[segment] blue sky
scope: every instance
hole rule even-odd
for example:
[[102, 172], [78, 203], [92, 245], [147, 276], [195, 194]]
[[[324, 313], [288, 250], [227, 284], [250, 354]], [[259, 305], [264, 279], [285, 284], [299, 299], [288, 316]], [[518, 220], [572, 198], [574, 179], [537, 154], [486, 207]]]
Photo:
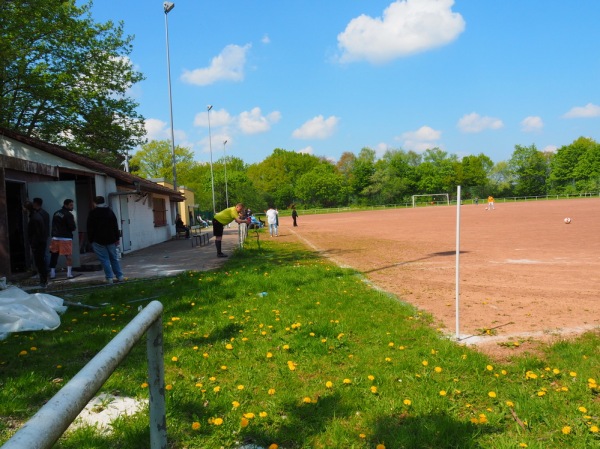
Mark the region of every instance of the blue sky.
[[[495, 162], [509, 159], [516, 145], [536, 145], [539, 150], [553, 150], [582, 136], [600, 140], [600, 1], [596, 0], [424, 0], [380, 1], [336, 0], [314, 1], [234, 0], [226, 1], [177, 0], [168, 17], [175, 143], [192, 149], [197, 161], [206, 162], [210, 159], [207, 105], [213, 105], [210, 115], [213, 159], [217, 160], [226, 152], [249, 163], [260, 162], [277, 148], [313, 154], [337, 161], [344, 151], [357, 152], [368, 146], [381, 156], [387, 148], [421, 151], [435, 147], [459, 156], [484, 153]], [[170, 126], [165, 29], [165, 17], [162, 0], [96, 0], [91, 14], [96, 21], [123, 21], [126, 33], [135, 36], [131, 61], [147, 78], [131, 91], [147, 121], [148, 139], [170, 139]]]

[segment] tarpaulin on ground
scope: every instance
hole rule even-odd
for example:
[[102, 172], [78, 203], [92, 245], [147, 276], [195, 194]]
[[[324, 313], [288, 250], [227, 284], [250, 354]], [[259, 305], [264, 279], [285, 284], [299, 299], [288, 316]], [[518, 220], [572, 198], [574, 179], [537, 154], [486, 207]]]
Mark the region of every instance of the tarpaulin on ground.
[[31, 294], [11, 285], [10, 287], [0, 291], [0, 340], [5, 339], [9, 333], [26, 331], [45, 330], [54, 330], [60, 326], [60, 319], [59, 315], [65, 312], [67, 307], [63, 305], [63, 299], [44, 293], [39, 293]]

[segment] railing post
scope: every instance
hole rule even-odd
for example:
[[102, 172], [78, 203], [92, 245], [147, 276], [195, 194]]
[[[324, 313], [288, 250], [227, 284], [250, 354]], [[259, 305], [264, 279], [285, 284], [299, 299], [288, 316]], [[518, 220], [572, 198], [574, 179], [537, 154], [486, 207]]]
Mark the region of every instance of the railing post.
[[151, 449], [167, 449], [167, 442], [166, 409], [165, 393], [164, 370], [163, 345], [163, 335], [162, 320], [156, 320], [149, 328], [147, 334], [148, 381], [149, 385], [149, 393], [150, 435]]

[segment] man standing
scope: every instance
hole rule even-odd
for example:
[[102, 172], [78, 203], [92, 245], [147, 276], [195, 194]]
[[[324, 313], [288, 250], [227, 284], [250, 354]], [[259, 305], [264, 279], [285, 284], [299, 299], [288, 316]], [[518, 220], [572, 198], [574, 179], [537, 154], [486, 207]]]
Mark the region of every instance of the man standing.
[[297, 220], [298, 214], [296, 210], [296, 206], [294, 204], [292, 207], [292, 214], [291, 214], [293, 221], [293, 226], [295, 227], [299, 226], [297, 224]]
[[113, 276], [120, 282], [125, 281], [120, 265], [117, 254], [117, 248], [120, 239], [120, 235], [117, 218], [111, 209], [105, 204], [105, 200], [103, 196], [96, 196], [94, 199], [94, 207], [89, 214], [87, 221], [87, 225], [88, 239], [104, 270], [107, 284], [113, 284]]
[[50, 260], [50, 279], [54, 279], [56, 275], [55, 269], [57, 264], [59, 255], [65, 255], [67, 266], [67, 279], [73, 278], [72, 271], [72, 243], [73, 233], [76, 229], [75, 219], [72, 213], [74, 206], [74, 201], [71, 199], [65, 199], [62, 208], [53, 214], [52, 223], [50, 250], [51, 255]]
[[267, 219], [269, 226], [270, 235], [271, 237], [276, 236], [278, 236], [278, 211], [271, 205], [267, 211], [266, 212]]
[[213, 233], [215, 237], [215, 243], [218, 257], [227, 257], [227, 255], [222, 252], [221, 248], [224, 226], [234, 221], [239, 224], [248, 222], [245, 218], [240, 218], [240, 214], [244, 213], [244, 203], [238, 203], [237, 205], [223, 210], [215, 215], [212, 221], [213, 223]]
[[44, 222], [42, 215], [36, 210], [31, 202], [27, 201], [24, 205], [24, 209], [29, 213], [29, 219], [27, 229], [29, 242], [33, 255], [35, 265], [39, 275], [40, 283], [40, 287], [43, 289], [47, 287], [47, 269], [45, 261], [45, 256], [48, 237], [48, 228]]

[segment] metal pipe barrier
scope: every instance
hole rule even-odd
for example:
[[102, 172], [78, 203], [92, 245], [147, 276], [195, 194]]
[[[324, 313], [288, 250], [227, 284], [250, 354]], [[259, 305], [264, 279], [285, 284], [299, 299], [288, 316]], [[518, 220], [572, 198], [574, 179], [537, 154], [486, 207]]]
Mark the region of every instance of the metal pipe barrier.
[[245, 240], [246, 240], [248, 232], [248, 225], [245, 223], [240, 223], [238, 229], [239, 248], [243, 250]]
[[162, 316], [163, 306], [159, 301], [152, 301], [54, 396], [1, 447], [1, 449], [47, 449], [52, 447], [120, 364], [147, 330], [147, 344], [150, 422], [150, 449], [167, 449], [167, 435], [165, 405]]

